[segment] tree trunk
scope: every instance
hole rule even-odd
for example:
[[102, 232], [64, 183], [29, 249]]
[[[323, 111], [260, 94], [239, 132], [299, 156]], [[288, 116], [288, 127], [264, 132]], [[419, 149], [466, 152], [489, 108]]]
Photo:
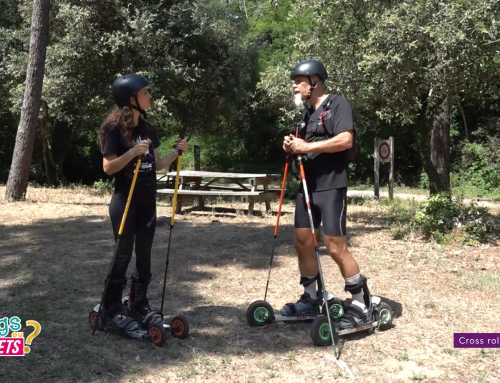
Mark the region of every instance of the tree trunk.
[[47, 45], [49, 36], [49, 20], [50, 0], [33, 0], [33, 8], [29, 54], [24, 97], [14, 151], [6, 189], [6, 200], [13, 201], [24, 199], [26, 192], [32, 158], [32, 154], [36, 133], [40, 108]]
[[450, 179], [450, 124], [449, 117], [450, 111], [449, 98], [445, 98], [441, 104], [438, 111], [434, 117], [432, 123], [432, 127], [430, 141], [430, 163], [426, 170], [428, 174], [429, 178], [430, 194], [445, 193], [451, 194]]

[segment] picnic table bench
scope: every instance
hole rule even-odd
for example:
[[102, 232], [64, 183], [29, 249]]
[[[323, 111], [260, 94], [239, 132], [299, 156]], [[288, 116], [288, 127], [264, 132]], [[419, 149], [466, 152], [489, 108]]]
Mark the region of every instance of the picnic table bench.
[[[248, 213], [249, 215], [253, 214], [254, 206], [255, 202], [266, 202], [266, 211], [270, 211], [270, 201], [275, 198], [279, 197], [280, 188], [274, 187], [270, 184], [274, 181], [279, 179], [281, 175], [275, 174], [234, 173], [184, 170], [180, 172], [179, 185], [176, 212], [180, 212], [182, 208], [182, 198], [198, 197], [198, 205], [204, 208], [204, 198], [210, 196], [232, 196], [241, 197], [242, 201], [249, 204]], [[157, 180], [162, 181], [165, 177], [169, 178], [172, 177], [175, 181], [176, 172], [168, 172], [161, 174], [157, 174]], [[175, 189], [171, 188], [160, 188], [156, 191], [161, 194], [174, 195]]]

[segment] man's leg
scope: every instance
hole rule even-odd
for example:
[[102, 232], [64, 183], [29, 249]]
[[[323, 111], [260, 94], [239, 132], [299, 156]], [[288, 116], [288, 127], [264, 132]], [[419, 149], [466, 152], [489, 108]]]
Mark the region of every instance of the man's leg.
[[[295, 219], [295, 234], [294, 243], [298, 256], [298, 263], [300, 274], [300, 283], [304, 288], [304, 293], [296, 303], [287, 303], [281, 311], [282, 314], [291, 316], [296, 315], [317, 314], [319, 310], [316, 293], [316, 277], [318, 273], [318, 266], [314, 249], [314, 244], [305, 199], [302, 193], [299, 193], [296, 200]], [[311, 200], [311, 204], [313, 211], [313, 219], [315, 228], [318, 228], [320, 223], [320, 213], [315, 208]]]
[[351, 252], [347, 248], [347, 236], [333, 236], [324, 234], [323, 236], [325, 245], [330, 254], [332, 258], [338, 265], [341, 273], [344, 278], [351, 278], [356, 276], [360, 272], [359, 267]]
[[[360, 272], [359, 266], [353, 256], [347, 248], [346, 225], [346, 216], [347, 204], [346, 197], [347, 188], [328, 190], [323, 192], [317, 193], [316, 198], [317, 204], [321, 209], [323, 218], [324, 240], [326, 246], [332, 258], [337, 264], [345, 280], [345, 290], [352, 294], [352, 304], [351, 306], [354, 310], [348, 308], [346, 311], [346, 316], [353, 317], [353, 312], [357, 323], [366, 322], [365, 314], [370, 303], [369, 292], [365, 285], [366, 280]], [[345, 327], [352, 324], [354, 319], [345, 319], [344, 322]]]

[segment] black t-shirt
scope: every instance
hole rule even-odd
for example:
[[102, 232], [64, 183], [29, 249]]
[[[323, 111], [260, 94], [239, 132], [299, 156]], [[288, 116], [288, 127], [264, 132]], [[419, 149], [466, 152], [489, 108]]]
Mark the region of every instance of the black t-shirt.
[[[156, 134], [144, 121], [139, 120], [139, 124], [132, 130], [132, 137], [135, 142], [148, 139], [151, 140], [148, 151], [140, 157], [142, 160], [137, 178], [136, 185], [139, 187], [156, 188], [156, 171], [154, 151], [160, 144]], [[107, 129], [104, 146], [103, 155], [115, 154], [118, 158], [130, 149], [122, 130], [119, 125], [110, 125], [105, 128]], [[132, 160], [121, 170], [113, 175], [113, 182], [115, 186], [115, 190], [119, 192], [123, 191], [127, 192], [130, 188], [135, 169], [137, 157]]]
[[[342, 95], [328, 95], [321, 105], [317, 110], [309, 109], [304, 115], [304, 123], [300, 132], [300, 137], [307, 142], [315, 142], [329, 139], [336, 135], [353, 129], [353, 121], [351, 108], [347, 100]], [[304, 163], [304, 169], [309, 192], [321, 191], [331, 189], [347, 187], [348, 181], [348, 170], [347, 150], [334, 153], [308, 153], [303, 155]], [[323, 123], [322, 124], [320, 116], [321, 114]]]

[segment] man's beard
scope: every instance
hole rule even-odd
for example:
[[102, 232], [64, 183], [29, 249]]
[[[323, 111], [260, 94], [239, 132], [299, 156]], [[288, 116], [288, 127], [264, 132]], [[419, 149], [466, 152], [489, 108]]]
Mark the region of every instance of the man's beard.
[[294, 96], [294, 100], [295, 106], [299, 108], [303, 108], [304, 107], [304, 103], [302, 99], [302, 97], [300, 93], [296, 93]]

